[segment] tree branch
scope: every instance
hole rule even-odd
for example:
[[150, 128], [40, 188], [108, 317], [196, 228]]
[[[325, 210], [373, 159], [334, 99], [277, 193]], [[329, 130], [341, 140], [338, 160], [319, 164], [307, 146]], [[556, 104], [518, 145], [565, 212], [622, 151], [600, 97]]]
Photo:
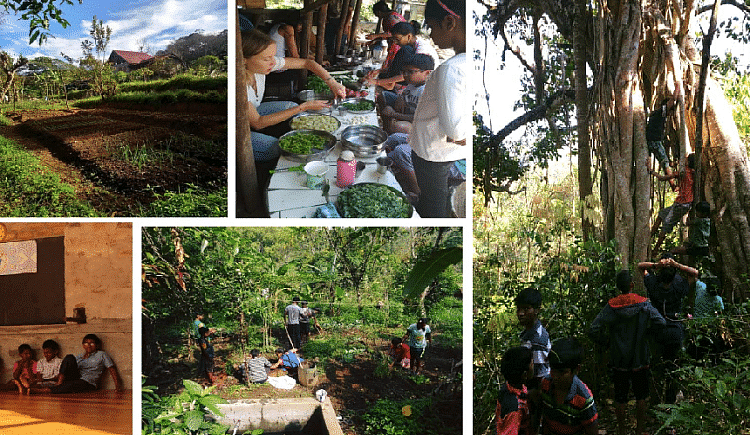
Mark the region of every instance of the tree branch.
[[506, 137], [519, 128], [526, 124], [543, 119], [549, 110], [569, 102], [573, 102], [575, 98], [575, 91], [571, 89], [557, 91], [548, 97], [543, 104], [538, 105], [509, 123], [502, 129], [497, 134], [493, 135], [493, 141], [503, 141]]
[[[746, 14], [750, 16], [750, 6], [744, 3], [740, 2], [736, 0], [722, 0], [720, 5], [730, 5], [734, 6], [739, 9]], [[714, 4], [707, 4], [698, 9], [697, 13], [700, 14], [705, 12], [712, 11], [714, 7]]]
[[526, 69], [528, 69], [536, 77], [536, 66], [528, 62], [524, 57], [519, 47], [511, 42], [510, 38], [507, 36], [506, 31], [503, 24], [500, 28], [500, 34], [505, 44], [506, 48], [512, 52], [518, 59]]

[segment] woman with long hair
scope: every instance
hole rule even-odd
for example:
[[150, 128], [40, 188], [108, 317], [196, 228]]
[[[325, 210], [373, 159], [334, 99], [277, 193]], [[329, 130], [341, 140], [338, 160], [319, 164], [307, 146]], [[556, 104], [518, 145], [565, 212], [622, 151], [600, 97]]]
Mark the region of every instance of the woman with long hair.
[[308, 110], [319, 110], [329, 106], [325, 101], [308, 101], [299, 105], [290, 101], [284, 101], [262, 102], [264, 96], [266, 74], [282, 69], [307, 69], [325, 81], [335, 96], [343, 98], [347, 95], [344, 86], [339, 83], [320, 65], [313, 60], [297, 58], [284, 58], [276, 56], [276, 44], [269, 36], [257, 30], [252, 30], [248, 32], [242, 32], [242, 46], [245, 70], [245, 75], [249, 104], [249, 117], [248, 121], [252, 129], [251, 137], [255, 162], [273, 162], [280, 156], [280, 149], [276, 138], [256, 131], [279, 123], [289, 119], [295, 115]]

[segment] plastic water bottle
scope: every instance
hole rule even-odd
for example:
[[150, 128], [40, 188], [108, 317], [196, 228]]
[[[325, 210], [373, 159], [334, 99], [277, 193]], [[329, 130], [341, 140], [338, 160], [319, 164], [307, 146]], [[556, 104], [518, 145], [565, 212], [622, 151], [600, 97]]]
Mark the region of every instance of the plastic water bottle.
[[341, 152], [341, 153], [337, 161], [337, 177], [336, 186], [343, 188], [352, 184], [356, 175], [356, 161], [354, 158], [354, 153], [348, 149]]

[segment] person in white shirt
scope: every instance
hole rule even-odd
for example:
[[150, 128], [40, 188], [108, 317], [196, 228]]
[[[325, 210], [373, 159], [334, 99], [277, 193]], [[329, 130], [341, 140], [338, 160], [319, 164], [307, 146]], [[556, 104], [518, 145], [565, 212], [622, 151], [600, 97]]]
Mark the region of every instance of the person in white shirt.
[[295, 27], [285, 23], [275, 23], [270, 29], [268, 33], [271, 38], [276, 44], [276, 57], [290, 57], [299, 58], [300, 56], [296, 45], [295, 34]]
[[449, 217], [449, 196], [448, 181], [450, 170], [458, 160], [465, 159], [469, 153], [466, 144], [466, 137], [471, 127], [471, 119], [465, 105], [467, 66], [465, 50], [466, 46], [465, 5], [464, 0], [428, 0], [425, 7], [425, 24], [431, 31], [430, 36], [440, 49], [453, 48], [456, 55], [442, 63], [429, 77], [415, 113], [410, 136], [413, 164], [420, 191], [420, 196], [416, 208], [421, 217]]
[[60, 346], [56, 341], [49, 339], [44, 342], [42, 346], [44, 358], [40, 359], [37, 363], [37, 385], [44, 387], [55, 385], [59, 377], [62, 360], [59, 356], [60, 350]]

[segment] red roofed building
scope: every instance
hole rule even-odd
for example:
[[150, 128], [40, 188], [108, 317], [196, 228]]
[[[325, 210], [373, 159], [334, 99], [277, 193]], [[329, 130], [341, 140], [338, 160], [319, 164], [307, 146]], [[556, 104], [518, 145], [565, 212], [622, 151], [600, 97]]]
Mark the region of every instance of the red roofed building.
[[108, 60], [115, 68], [115, 70], [128, 72], [139, 68], [148, 64], [148, 63], [154, 57], [146, 53], [118, 50], [113, 50]]

